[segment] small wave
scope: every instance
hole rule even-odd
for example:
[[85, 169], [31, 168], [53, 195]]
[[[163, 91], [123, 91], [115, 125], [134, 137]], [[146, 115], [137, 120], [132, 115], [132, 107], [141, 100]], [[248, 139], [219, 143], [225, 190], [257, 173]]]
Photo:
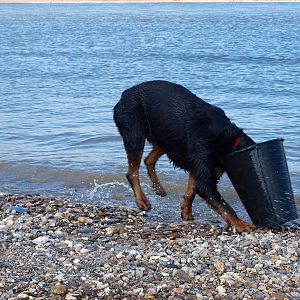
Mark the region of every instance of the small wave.
[[105, 142], [110, 142], [121, 141], [121, 137], [119, 136], [111, 135], [108, 135], [104, 136], [94, 137], [79, 141], [80, 142], [75, 142], [71, 145], [76, 146], [81, 146], [99, 144]]

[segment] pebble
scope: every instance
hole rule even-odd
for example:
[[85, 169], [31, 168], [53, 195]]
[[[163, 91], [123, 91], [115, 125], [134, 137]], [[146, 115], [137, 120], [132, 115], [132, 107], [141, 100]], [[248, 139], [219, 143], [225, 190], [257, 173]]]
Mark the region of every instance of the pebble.
[[226, 295], [226, 289], [222, 286], [217, 286], [216, 291], [217, 291], [219, 295], [223, 296]]
[[[146, 214], [131, 208], [100, 207], [91, 205], [70, 203], [64, 200], [37, 196], [7, 195], [1, 194], [0, 202], [0, 299], [124, 299], [196, 299], [200, 300], [219, 299], [255, 299], [282, 300], [286, 298], [300, 299], [299, 229], [280, 231], [261, 230], [248, 234], [223, 233], [218, 225], [201, 224], [188, 222], [168, 224], [156, 221], [149, 224]], [[30, 209], [30, 215], [15, 212], [6, 208], [10, 206], [16, 206]]]
[[54, 295], [65, 295], [67, 293], [68, 287], [65, 285], [55, 285], [51, 287], [51, 293]]
[[30, 214], [30, 210], [27, 208], [22, 207], [18, 206], [11, 206], [7, 207], [7, 209], [9, 212], [21, 214]]
[[90, 252], [91, 252], [91, 250], [86, 248], [82, 248], [81, 250], [80, 248], [80, 253], [82, 254], [86, 254]]
[[119, 234], [120, 230], [116, 227], [111, 226], [111, 227], [106, 228], [106, 234], [108, 235], [112, 235]]
[[39, 245], [43, 245], [47, 243], [50, 239], [50, 237], [46, 235], [45, 236], [41, 236], [32, 240], [33, 243]]
[[72, 295], [73, 294], [68, 294], [65, 296], [65, 300], [77, 300], [78, 298], [77, 297]]
[[29, 299], [29, 295], [28, 295], [24, 293], [21, 293], [17, 295], [17, 298], [20, 299]]
[[219, 261], [215, 263], [214, 266], [218, 272], [219, 272], [223, 273], [225, 269], [225, 264], [222, 262]]

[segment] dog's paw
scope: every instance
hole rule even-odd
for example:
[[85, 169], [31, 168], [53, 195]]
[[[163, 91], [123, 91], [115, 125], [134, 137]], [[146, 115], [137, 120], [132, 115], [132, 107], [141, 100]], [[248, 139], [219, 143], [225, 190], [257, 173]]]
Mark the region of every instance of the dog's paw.
[[187, 221], [194, 221], [194, 217], [191, 210], [190, 209], [186, 209], [182, 208], [181, 215], [182, 220]]
[[227, 224], [224, 228], [225, 231], [232, 231], [236, 233], [241, 233], [245, 232], [248, 233], [253, 232], [256, 230], [256, 226], [252, 224], [246, 222], [242, 220], [238, 220], [233, 224]]
[[157, 195], [162, 196], [160, 197], [165, 197], [167, 194], [164, 188], [159, 184], [160, 185], [153, 185], [153, 189]]
[[146, 197], [147, 196], [143, 195], [142, 196], [136, 199], [136, 201], [137, 205], [140, 210], [147, 211], [151, 210], [152, 207], [150, 203]]

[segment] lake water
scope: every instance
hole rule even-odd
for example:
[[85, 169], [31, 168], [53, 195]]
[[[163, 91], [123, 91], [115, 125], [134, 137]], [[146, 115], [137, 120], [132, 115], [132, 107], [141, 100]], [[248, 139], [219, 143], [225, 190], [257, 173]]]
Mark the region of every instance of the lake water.
[[[125, 151], [112, 119], [112, 109], [124, 89], [146, 80], [163, 79], [182, 84], [207, 101], [223, 108], [230, 118], [257, 142], [279, 137], [285, 138], [285, 148], [297, 206], [300, 207], [300, 82], [300, 3], [251, 3], [171, 4], [53, 4], [0, 5], [0, 192], [11, 193], [39, 193], [45, 195], [63, 196], [75, 201], [98, 204], [135, 206], [133, 194], [124, 178], [127, 170]], [[153, 205], [152, 217], [173, 221], [180, 221], [180, 204], [185, 190], [187, 174], [173, 168], [165, 157], [158, 163], [158, 173], [169, 194], [165, 199], [153, 194], [144, 167], [142, 171], [143, 188]], [[226, 175], [220, 183], [220, 191], [241, 215], [245, 213]], [[209, 220], [216, 217], [201, 200], [197, 199], [195, 207], [197, 220]]]

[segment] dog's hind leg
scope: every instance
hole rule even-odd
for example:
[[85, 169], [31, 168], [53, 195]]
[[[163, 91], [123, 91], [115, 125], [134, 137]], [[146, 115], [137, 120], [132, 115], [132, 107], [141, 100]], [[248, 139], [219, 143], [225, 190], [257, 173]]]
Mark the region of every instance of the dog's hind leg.
[[167, 195], [166, 191], [160, 183], [155, 170], [155, 165], [157, 161], [164, 153], [164, 151], [160, 148], [158, 146], [154, 145], [152, 150], [149, 154], [145, 159], [144, 161], [147, 168], [148, 174], [152, 182], [152, 186], [157, 195], [163, 197]]
[[184, 198], [181, 208], [181, 216], [183, 220], [194, 220], [194, 218], [192, 212], [192, 207], [193, 201], [195, 197], [196, 191], [195, 185], [195, 181], [193, 175], [190, 173], [189, 172], [188, 184], [186, 192], [183, 198]]
[[142, 190], [140, 185], [139, 174], [139, 169], [142, 156], [142, 152], [132, 154], [134, 153], [127, 152], [128, 162], [128, 171], [127, 176], [126, 176], [135, 194], [136, 202], [138, 207], [142, 210], [143, 210], [147, 211], [151, 209], [151, 205]]
[[127, 178], [134, 192], [136, 200], [137, 206], [142, 210], [146, 210], [146, 211], [151, 209], [151, 205], [142, 190], [140, 184], [139, 174], [139, 170], [145, 142], [145, 130], [142, 123], [137, 120], [133, 118], [130, 119], [132, 126], [127, 129], [123, 127], [120, 131], [123, 138], [124, 144], [126, 150], [128, 161], [128, 169]]
[[148, 200], [142, 190], [140, 185], [139, 172], [140, 165], [145, 143], [146, 135], [146, 129], [143, 109], [134, 98], [124, 95], [114, 108], [114, 119], [118, 129], [123, 139], [125, 149], [127, 154], [128, 162], [128, 169], [127, 178], [134, 192], [137, 205], [141, 210], [150, 210], [151, 206]]

